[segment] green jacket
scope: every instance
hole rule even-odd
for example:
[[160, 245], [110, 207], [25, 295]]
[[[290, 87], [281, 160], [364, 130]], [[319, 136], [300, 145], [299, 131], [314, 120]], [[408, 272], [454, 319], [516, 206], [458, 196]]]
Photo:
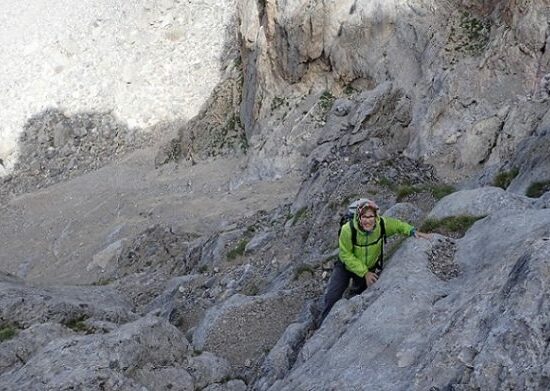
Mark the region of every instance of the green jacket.
[[[373, 269], [381, 254], [383, 243], [383, 238], [381, 238], [380, 217], [376, 217], [376, 226], [372, 232], [364, 232], [359, 226], [356, 216], [343, 226], [339, 238], [339, 257], [346, 267], [347, 270], [352, 272], [360, 277], [364, 277], [369, 270]], [[398, 219], [388, 217], [384, 217], [386, 236], [389, 237], [398, 234], [412, 236], [416, 228]], [[352, 237], [350, 225], [353, 223], [357, 233], [357, 245], [354, 247], [352, 243]]]

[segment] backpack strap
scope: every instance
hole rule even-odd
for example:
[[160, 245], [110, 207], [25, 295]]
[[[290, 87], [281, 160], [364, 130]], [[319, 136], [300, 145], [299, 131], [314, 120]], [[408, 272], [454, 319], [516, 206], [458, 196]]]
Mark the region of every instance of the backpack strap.
[[352, 243], [352, 246], [355, 247], [357, 246], [357, 231], [354, 226], [353, 221], [354, 220], [350, 220], [349, 222], [350, 226]]
[[383, 270], [384, 266], [384, 249], [385, 245], [387, 242], [387, 238], [384, 219], [381, 216], [380, 218], [381, 238], [383, 238], [383, 242], [382, 243], [380, 256], [378, 262], [377, 260], [376, 268], [380, 268], [380, 272]]

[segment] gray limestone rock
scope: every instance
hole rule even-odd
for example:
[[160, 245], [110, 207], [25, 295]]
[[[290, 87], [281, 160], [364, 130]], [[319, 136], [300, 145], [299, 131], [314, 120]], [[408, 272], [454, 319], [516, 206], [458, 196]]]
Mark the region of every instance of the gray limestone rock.
[[60, 338], [73, 336], [74, 332], [68, 328], [56, 323], [47, 322], [43, 323], [35, 324], [26, 329], [19, 331], [16, 337], [1, 343], [0, 348], [0, 375], [8, 371], [13, 370], [22, 366], [40, 349], [53, 340]]
[[439, 201], [427, 217], [433, 219], [442, 219], [446, 217], [453, 216], [467, 215], [472, 216], [486, 216], [498, 211], [504, 210], [509, 212], [526, 210], [532, 207], [532, 201], [527, 197], [508, 192], [500, 188], [494, 187], [485, 187], [476, 189], [459, 191], [451, 194]]
[[420, 389], [527, 389], [532, 390], [545, 389], [549, 386], [547, 341], [548, 335], [548, 296], [550, 289], [547, 273], [550, 257], [550, 212], [546, 210], [502, 210], [475, 224], [462, 239], [456, 241], [457, 250], [452, 259], [462, 269], [460, 274], [449, 280], [438, 279], [428, 268], [430, 248], [441, 241], [439, 236], [429, 241], [409, 239], [396, 253], [377, 283], [360, 296], [338, 302], [321, 327], [304, 345], [297, 363], [286, 378], [272, 386], [271, 390], [322, 389], [363, 390], [375, 388], [397, 390]]
[[512, 182], [507, 190], [524, 195], [530, 186], [538, 182], [544, 182], [548, 183], [550, 180], [550, 153], [547, 152], [550, 150], [550, 114], [546, 114], [546, 120], [547, 124], [545, 128], [539, 130], [539, 133], [533, 136], [525, 138], [518, 146], [516, 155], [510, 164], [511, 167], [515, 167], [519, 169], [519, 174]]
[[208, 310], [204, 318], [193, 334], [193, 345], [196, 349], [210, 351], [228, 360], [234, 368], [242, 369], [247, 359], [254, 363], [267, 349], [271, 349], [287, 326], [295, 319], [301, 307], [301, 300], [293, 296], [292, 292], [278, 292], [278, 293], [252, 297], [236, 294], [221, 304]]
[[120, 324], [135, 319], [136, 315], [132, 311], [132, 305], [112, 289], [107, 287], [95, 287], [73, 286], [39, 288], [29, 286], [19, 283], [1, 282], [0, 287], [0, 318], [10, 322], [14, 322], [24, 327], [37, 323], [41, 323], [50, 321], [67, 324], [79, 320], [91, 318], [108, 321]]
[[202, 389], [213, 383], [219, 383], [230, 377], [232, 373], [230, 365], [228, 361], [209, 352], [205, 352], [195, 357], [189, 358], [186, 363], [186, 369], [193, 378], [195, 386]]
[[267, 231], [269, 232], [261, 232], [255, 235], [247, 244], [244, 250], [246, 254], [250, 254], [255, 252], [262, 248], [265, 248], [267, 244], [268, 244], [274, 240], [274, 236], [273, 232]]
[[408, 222], [413, 225], [419, 223], [424, 213], [421, 210], [411, 203], [406, 202], [402, 202], [394, 205], [382, 214], [385, 216], [392, 217]]
[[246, 383], [245, 383], [241, 380], [231, 380], [226, 383], [220, 384], [214, 384], [210, 385], [203, 390], [205, 391], [246, 391], [247, 389]]
[[[39, 384], [42, 389], [91, 389], [137, 390], [162, 384], [170, 388], [190, 390], [189, 376], [183, 376], [183, 359], [190, 347], [183, 334], [167, 322], [156, 317], [146, 317], [122, 326], [110, 334], [81, 336], [54, 340], [31, 357], [23, 367], [0, 375], [0, 385], [5, 389], [25, 389], [34, 390]], [[159, 382], [159, 376], [164, 372], [161, 368], [174, 368], [180, 376], [171, 375], [172, 383], [168, 377]], [[144, 376], [143, 369], [157, 374], [154, 376]]]

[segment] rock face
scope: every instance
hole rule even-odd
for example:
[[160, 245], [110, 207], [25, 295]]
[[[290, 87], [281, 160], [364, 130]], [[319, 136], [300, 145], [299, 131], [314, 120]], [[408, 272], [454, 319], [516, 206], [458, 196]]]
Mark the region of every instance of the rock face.
[[548, 378], [547, 325], [548, 265], [550, 246], [549, 213], [545, 210], [522, 212], [501, 211], [475, 224], [463, 239], [458, 240], [454, 262], [462, 269], [459, 275], [447, 281], [439, 280], [428, 268], [428, 254], [440, 238], [427, 242], [409, 240], [395, 255], [375, 288], [352, 300], [339, 302], [319, 330], [302, 348], [298, 362], [289, 376], [272, 386], [271, 390], [322, 389], [421, 389], [476, 388], [494, 390], [506, 388], [523, 389], [545, 389], [550, 385]]
[[[121, 98], [112, 107], [123, 108], [128, 103], [117, 88], [136, 95], [134, 123], [119, 110], [74, 112], [90, 75], [103, 70], [93, 58], [74, 94], [75, 106], [33, 109], [20, 145], [23, 152], [12, 174], [3, 178], [0, 201], [0, 389], [279, 391], [284, 390], [549, 390], [550, 186], [548, 151], [549, 110], [548, 1], [368, 1], [238, 0], [234, 10], [229, 3], [166, 1], [120, 5], [112, 15], [66, 31], [93, 31], [130, 56], [120, 69], [104, 57], [109, 69], [119, 69], [120, 86], [101, 73], [109, 91]], [[351, 201], [364, 197], [377, 200], [383, 215], [398, 217], [420, 227], [425, 220], [469, 215], [479, 218], [472, 226], [460, 228], [460, 240], [451, 227], [427, 240], [394, 236], [387, 242], [386, 266], [377, 283], [357, 297], [349, 288], [321, 325], [322, 298], [337, 254], [339, 220]], [[182, 51], [200, 34], [201, 49], [218, 48], [218, 36], [206, 37], [198, 28], [205, 21], [183, 11], [200, 9], [209, 15], [210, 31], [220, 33], [226, 21], [218, 12], [236, 13], [240, 36], [227, 38], [222, 60], [186, 53], [186, 64], [219, 64], [222, 76], [196, 117], [182, 124], [165, 111], [168, 122], [154, 129], [167, 131], [168, 144], [123, 154], [157, 139], [139, 138], [137, 128], [161, 117], [154, 102], [144, 111], [139, 88], [148, 83], [147, 97], [154, 100], [158, 78], [172, 74]], [[64, 55], [50, 57], [55, 75], [46, 75], [53, 83], [80, 70], [81, 51], [89, 41], [57, 42]], [[143, 39], [149, 39], [145, 48], [171, 48], [172, 58], [132, 50]], [[187, 67], [166, 80], [184, 96], [178, 77], [187, 75]], [[81, 15], [83, 3], [67, 12], [88, 17], [105, 4], [98, 3]], [[23, 48], [24, 59], [36, 51], [50, 55], [51, 46]], [[197, 97], [205, 85], [218, 79], [206, 76], [189, 95]], [[12, 155], [6, 161], [0, 146], [0, 168], [13, 169]], [[115, 23], [121, 12], [138, 33]], [[155, 66], [154, 77], [146, 78], [151, 55]], [[180, 100], [174, 99], [172, 108], [185, 117]], [[238, 60], [233, 44], [236, 37], [242, 49]], [[490, 186], [496, 178], [506, 189]], [[18, 116], [4, 128], [13, 130]]]
[[[548, 47], [548, 21], [550, 12], [544, 0], [528, 0], [525, 8], [504, 1], [476, 2], [457, 0], [445, 3], [426, 1], [333, 1], [312, 3], [300, 0], [285, 2], [267, 1], [264, 7], [257, 7], [255, 0], [243, 0], [239, 6], [240, 29], [249, 60], [245, 65], [245, 88], [250, 95], [242, 102], [246, 128], [253, 148], [251, 161], [261, 163], [267, 154], [275, 158], [270, 167], [262, 170], [264, 176], [276, 174], [299, 167], [301, 150], [311, 142], [311, 134], [323, 126], [323, 117], [316, 124], [303, 120], [298, 130], [295, 125], [273, 126], [272, 119], [276, 111], [290, 119], [295, 112], [317, 114], [307, 91], [325, 92], [325, 96], [342, 97], [392, 81], [399, 90], [400, 108], [386, 115], [405, 120], [402, 124], [407, 135], [403, 149], [407, 155], [434, 164], [440, 174], [452, 181], [461, 180], [487, 169], [501, 169], [523, 150], [519, 144], [540, 126], [542, 117], [548, 112], [547, 75], [550, 71], [550, 51]], [[270, 138], [285, 139], [293, 147], [270, 148]]]

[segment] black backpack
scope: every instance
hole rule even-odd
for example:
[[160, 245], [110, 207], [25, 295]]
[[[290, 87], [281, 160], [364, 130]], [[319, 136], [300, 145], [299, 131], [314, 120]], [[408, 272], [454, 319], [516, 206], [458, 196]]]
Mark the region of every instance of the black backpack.
[[[353, 219], [356, 211], [358, 207], [364, 204], [369, 199], [360, 199], [351, 203], [348, 207], [346, 212], [341, 216], [338, 234], [339, 239], [342, 227], [349, 222], [351, 231], [352, 246], [355, 247], [362, 246], [357, 244], [357, 231], [353, 223]], [[382, 239], [383, 241], [381, 249], [381, 253], [376, 265], [376, 270], [382, 271], [384, 266], [383, 264], [384, 260], [384, 246], [387, 242], [387, 237], [385, 227], [385, 223], [384, 219], [380, 216], [380, 223], [381, 233], [379, 238], [373, 243], [368, 245], [373, 245], [377, 243]]]

